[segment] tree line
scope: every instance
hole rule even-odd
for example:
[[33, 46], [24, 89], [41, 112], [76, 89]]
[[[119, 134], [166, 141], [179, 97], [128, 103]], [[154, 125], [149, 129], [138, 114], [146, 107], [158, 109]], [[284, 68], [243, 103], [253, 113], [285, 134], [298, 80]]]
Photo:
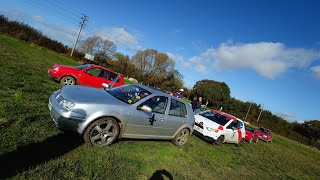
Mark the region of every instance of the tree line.
[[[117, 52], [117, 47], [115, 43], [109, 40], [97, 36], [93, 36], [81, 41], [74, 55], [75, 60], [82, 60], [85, 53], [87, 53], [95, 56], [95, 63], [102, 66], [109, 68], [126, 76], [135, 78], [141, 83], [160, 88], [169, 92], [172, 92], [183, 87], [183, 76], [179, 71], [175, 69], [175, 64], [173, 60], [169, 58], [167, 54], [159, 52], [153, 49], [147, 49], [136, 52], [131, 58], [127, 55]], [[184, 88], [184, 95], [187, 99], [191, 99], [195, 96], [202, 96], [204, 101], [208, 108], [217, 109], [223, 108], [223, 111], [236, 116], [258, 127], [265, 127], [270, 129], [277, 134], [287, 137], [293, 140], [320, 148], [320, 120], [307, 121], [301, 124], [296, 122], [289, 122], [267, 110], [263, 110], [260, 104], [252, 102], [243, 102], [230, 96], [231, 91], [226, 83], [212, 80], [202, 80], [197, 82], [192, 89]], [[26, 42], [33, 43], [52, 50], [62, 54], [69, 55], [71, 48], [64, 45], [60, 42], [49, 38], [37, 30], [26, 24], [20, 22], [8, 20], [5, 16], [0, 15], [0, 33], [7, 35]], [[258, 118], [261, 111], [260, 119]]]

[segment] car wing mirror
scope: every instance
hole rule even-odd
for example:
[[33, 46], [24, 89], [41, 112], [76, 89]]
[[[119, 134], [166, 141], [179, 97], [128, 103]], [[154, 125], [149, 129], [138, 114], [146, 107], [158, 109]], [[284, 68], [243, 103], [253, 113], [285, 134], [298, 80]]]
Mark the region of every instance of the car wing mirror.
[[102, 83], [102, 85], [105, 89], [109, 89], [109, 85], [106, 83]]
[[145, 112], [151, 112], [152, 110], [149, 106], [145, 105], [141, 106], [143, 107], [139, 107], [139, 109]]

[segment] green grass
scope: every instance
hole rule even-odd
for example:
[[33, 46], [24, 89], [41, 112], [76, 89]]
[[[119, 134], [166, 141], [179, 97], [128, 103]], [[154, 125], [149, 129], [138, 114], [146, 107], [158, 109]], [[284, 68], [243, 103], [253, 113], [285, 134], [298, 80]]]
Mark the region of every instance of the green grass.
[[47, 105], [49, 95], [54, 91], [60, 88], [59, 84], [55, 83], [47, 78], [47, 70], [54, 64], [59, 63], [73, 65], [78, 65], [73, 60], [53, 52], [20, 42], [5, 36], [0, 35], [0, 50], [1, 54], [0, 65], [0, 157], [1, 169], [0, 178], [25, 179], [147, 179], [154, 175], [167, 174], [175, 179], [320, 179], [320, 151], [300, 144], [295, 144], [283, 137], [275, 135], [272, 144], [261, 142], [248, 144], [238, 147], [231, 144], [225, 144], [221, 147], [214, 147], [195, 136], [191, 136], [188, 143], [183, 148], [178, 148], [167, 141], [157, 141], [123, 140], [116, 143], [109, 147], [86, 147], [80, 137], [62, 134], [54, 125], [50, 117]]

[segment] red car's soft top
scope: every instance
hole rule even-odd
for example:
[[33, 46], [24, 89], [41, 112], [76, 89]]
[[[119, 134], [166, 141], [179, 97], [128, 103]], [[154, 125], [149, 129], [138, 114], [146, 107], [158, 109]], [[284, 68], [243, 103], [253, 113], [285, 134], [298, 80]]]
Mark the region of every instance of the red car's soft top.
[[228, 118], [234, 120], [236, 120], [239, 119], [234, 116], [224, 112], [217, 110], [211, 109], [211, 111], [222, 115]]

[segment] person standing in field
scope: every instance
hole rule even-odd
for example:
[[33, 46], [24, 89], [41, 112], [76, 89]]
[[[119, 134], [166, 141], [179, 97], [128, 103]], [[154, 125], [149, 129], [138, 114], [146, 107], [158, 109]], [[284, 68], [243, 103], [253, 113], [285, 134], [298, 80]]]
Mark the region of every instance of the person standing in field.
[[197, 110], [198, 105], [198, 101], [196, 95], [191, 102], [192, 107], [193, 111], [194, 113], [196, 108]]

